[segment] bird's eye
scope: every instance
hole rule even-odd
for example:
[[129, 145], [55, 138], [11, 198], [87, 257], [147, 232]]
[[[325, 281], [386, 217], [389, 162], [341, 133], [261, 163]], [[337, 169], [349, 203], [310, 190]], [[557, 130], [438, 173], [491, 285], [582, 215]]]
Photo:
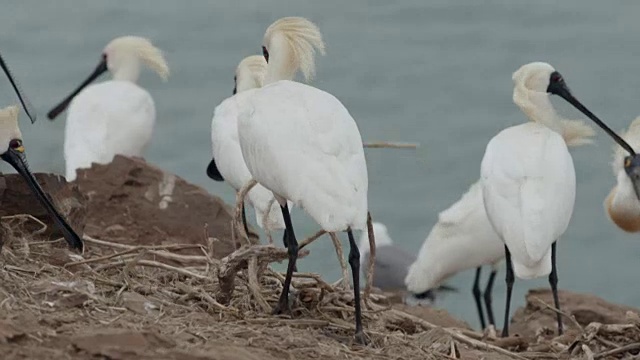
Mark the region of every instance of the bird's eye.
[[563, 78], [562, 77], [559, 73], [555, 72], [551, 77], [551, 81], [555, 83], [559, 83], [563, 82]]
[[267, 62], [268, 64], [269, 60], [269, 53], [265, 46], [262, 46], [263, 55], [265, 59]]
[[21, 152], [25, 151], [24, 150], [22, 142], [20, 139], [12, 139], [9, 144], [9, 147], [14, 150]]
[[631, 162], [632, 162], [631, 156], [627, 156], [626, 158], [625, 156], [624, 163], [624, 167], [627, 168], [631, 166]]

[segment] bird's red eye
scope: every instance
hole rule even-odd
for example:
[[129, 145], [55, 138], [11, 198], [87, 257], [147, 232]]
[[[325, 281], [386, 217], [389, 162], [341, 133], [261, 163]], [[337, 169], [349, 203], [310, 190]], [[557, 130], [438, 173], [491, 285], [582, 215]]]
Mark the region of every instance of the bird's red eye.
[[562, 82], [563, 80], [562, 76], [558, 74], [554, 74], [552, 77], [552, 81], [555, 82]]
[[9, 146], [10, 148], [19, 152], [23, 152], [24, 150], [24, 148], [21, 140], [19, 139], [12, 139], [9, 144]]
[[269, 53], [265, 46], [262, 46], [263, 55], [265, 59], [267, 62], [268, 64], [269, 60]]

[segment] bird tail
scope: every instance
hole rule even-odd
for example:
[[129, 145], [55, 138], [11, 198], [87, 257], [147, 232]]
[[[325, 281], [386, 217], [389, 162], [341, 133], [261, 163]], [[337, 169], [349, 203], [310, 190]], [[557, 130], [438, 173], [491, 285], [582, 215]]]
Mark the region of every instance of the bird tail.
[[549, 249], [545, 255], [538, 262], [530, 264], [523, 264], [513, 259], [513, 263], [515, 274], [518, 278], [526, 280], [544, 276], [549, 275], [551, 271], [551, 249]]

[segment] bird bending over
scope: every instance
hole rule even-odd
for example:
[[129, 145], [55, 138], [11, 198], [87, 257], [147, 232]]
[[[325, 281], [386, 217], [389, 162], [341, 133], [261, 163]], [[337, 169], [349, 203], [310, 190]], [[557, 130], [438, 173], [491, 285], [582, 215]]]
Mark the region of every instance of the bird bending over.
[[[111, 162], [116, 154], [128, 156], [142, 157], [151, 139], [156, 117], [155, 104], [150, 94], [144, 89], [136, 84], [143, 63], [154, 71], [164, 80], [168, 79], [169, 67], [160, 50], [145, 38], [134, 36], [124, 36], [112, 40], [104, 49], [99, 63], [93, 72], [84, 82], [59, 104], [48, 113], [48, 118], [53, 120], [69, 106], [65, 131], [64, 152], [67, 180], [71, 181], [75, 179], [77, 169], [91, 167], [92, 163], [106, 164]], [[87, 86], [107, 70], [112, 74], [113, 79], [95, 85]]]
[[[235, 85], [232, 96], [221, 102], [215, 109], [211, 127], [212, 151], [213, 157], [207, 168], [207, 176], [216, 181], [225, 181], [238, 191], [253, 178], [243, 159], [238, 136], [238, 115], [240, 111], [239, 107], [243, 100], [238, 100], [253, 95], [251, 90], [262, 87], [267, 64], [263, 56], [259, 55], [245, 57], [239, 64], [236, 70], [234, 79]], [[272, 192], [257, 183], [247, 194], [247, 202], [254, 208], [257, 224], [264, 229], [270, 239], [270, 230], [285, 229], [284, 219]], [[248, 228], [243, 204], [242, 211], [242, 219], [245, 231], [248, 235]], [[283, 241], [286, 244], [286, 231]]]
[[[408, 304], [422, 304], [431, 305], [436, 301], [437, 293], [447, 291], [456, 291], [451, 287], [445, 285], [438, 287], [434, 287], [418, 293], [408, 292], [404, 282], [409, 266], [417, 259], [414, 255], [395, 245], [385, 225], [376, 221], [372, 224], [376, 242], [376, 253], [374, 261], [374, 276], [372, 285], [386, 292], [391, 292], [403, 294], [403, 301]], [[369, 240], [367, 234], [363, 233], [359, 242], [359, 249], [361, 249], [360, 265], [365, 268], [369, 261]]]
[[0, 110], [0, 148], [4, 151], [0, 154], [0, 158], [11, 165], [24, 179], [36, 197], [49, 214], [58, 228], [59, 228], [70, 247], [82, 251], [83, 247], [83, 242], [55, 207], [48, 196], [43, 190], [29, 169], [22, 139], [22, 135], [18, 125], [18, 116], [19, 110], [18, 106], [10, 106]]
[[[640, 161], [636, 155], [625, 155], [625, 151], [623, 147], [615, 144], [612, 166], [617, 183], [612, 189], [604, 201], [604, 205], [609, 218], [622, 230], [633, 233], [640, 232]], [[637, 117], [630, 125], [628, 129], [622, 136], [631, 148], [636, 149], [640, 148], [640, 117]]]
[[318, 27], [306, 19], [298, 17], [288, 17], [275, 21], [266, 31], [263, 42], [263, 54], [268, 63], [264, 87], [254, 90], [254, 94], [247, 99], [239, 117], [238, 130], [243, 157], [253, 178], [272, 192], [280, 205], [286, 227], [289, 259], [283, 290], [274, 313], [290, 312], [288, 297], [292, 274], [297, 258], [298, 246], [288, 209], [287, 200], [304, 210], [327, 232], [347, 231], [350, 245], [349, 262], [352, 270], [354, 291], [356, 340], [362, 343], [366, 340], [362, 328], [359, 283], [360, 254], [352, 230], [365, 230], [367, 220], [367, 191], [368, 185], [367, 170], [362, 141], [357, 125], [345, 107], [332, 94], [291, 80], [299, 69], [308, 80], [315, 72], [315, 51], [324, 52], [324, 44]]
[[[421, 248], [416, 261], [411, 265], [406, 280], [408, 290], [417, 293], [423, 292], [436, 287], [443, 281], [457, 273], [472, 268], [476, 269], [472, 290], [482, 329], [486, 327], [482, 301], [483, 299], [489, 325], [495, 325], [492, 304], [492, 292], [498, 265], [505, 255], [503, 242], [493, 228], [486, 214], [483, 198], [481, 180], [477, 180], [457, 202], [439, 214], [438, 221], [427, 237]], [[595, 132], [581, 121], [563, 120], [559, 122], [559, 131], [568, 146], [578, 146], [590, 143]], [[479, 284], [482, 266], [491, 265], [492, 269], [484, 293], [480, 289]]]
[[[491, 139], [487, 146], [481, 166], [481, 180], [484, 204], [490, 223], [505, 245], [506, 273], [507, 292], [503, 336], [508, 336], [509, 309], [515, 273], [519, 278], [527, 279], [548, 275], [556, 308], [560, 309], [557, 291], [556, 242], [567, 229], [574, 207], [576, 185], [574, 164], [562, 134], [564, 120], [557, 114], [550, 101], [549, 94], [558, 95], [574, 106], [611, 135], [612, 131], [572, 95], [563, 78], [550, 64], [535, 62], [523, 66], [513, 74], [514, 87], [513, 100], [531, 121], [523, 124], [507, 128]], [[563, 330], [560, 313], [557, 317], [559, 334]], [[578, 128], [586, 124], [573, 123]]]

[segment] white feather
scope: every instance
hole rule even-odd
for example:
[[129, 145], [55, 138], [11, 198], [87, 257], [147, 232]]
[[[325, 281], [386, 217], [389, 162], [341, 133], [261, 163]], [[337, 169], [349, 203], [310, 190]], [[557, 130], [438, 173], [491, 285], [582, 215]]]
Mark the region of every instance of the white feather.
[[92, 163], [106, 164], [111, 162], [116, 154], [141, 157], [151, 139], [155, 122], [155, 107], [153, 99], [148, 92], [134, 83], [127, 81], [112, 80], [87, 87], [75, 97], [69, 106], [65, 131], [64, 150], [66, 173], [67, 180], [72, 182], [76, 177], [76, 170], [82, 168], [90, 168]]
[[263, 87], [246, 99], [246, 105], [242, 104], [238, 128], [242, 153], [248, 168], [254, 179], [273, 192], [280, 201], [284, 199], [291, 200], [295, 206], [301, 207], [325, 230], [331, 232], [343, 231], [349, 228], [356, 230], [364, 229], [367, 215], [367, 192], [368, 182], [366, 165], [361, 137], [355, 122], [343, 105], [330, 94], [310, 86], [286, 80], [282, 80]]
[[518, 277], [526, 279], [550, 274], [551, 269], [551, 246], [566, 230], [572, 215], [575, 198], [575, 172], [572, 159], [562, 136], [536, 121], [504, 129], [489, 142], [481, 166], [481, 173], [485, 208], [490, 221], [496, 231], [510, 249], [515, 272]]

